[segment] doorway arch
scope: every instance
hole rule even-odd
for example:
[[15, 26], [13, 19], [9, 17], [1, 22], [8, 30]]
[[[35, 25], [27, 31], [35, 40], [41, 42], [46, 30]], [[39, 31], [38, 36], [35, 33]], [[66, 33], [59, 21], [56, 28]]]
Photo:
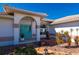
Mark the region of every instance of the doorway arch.
[[[37, 23], [34, 18], [29, 16], [26, 16], [22, 18], [20, 22], [20, 37], [20, 41], [26, 41], [32, 40], [36, 40], [36, 39], [37, 33], [36, 35], [37, 31], [37, 27], [36, 29], [37, 25]], [[21, 38], [25, 38], [23, 40]]]

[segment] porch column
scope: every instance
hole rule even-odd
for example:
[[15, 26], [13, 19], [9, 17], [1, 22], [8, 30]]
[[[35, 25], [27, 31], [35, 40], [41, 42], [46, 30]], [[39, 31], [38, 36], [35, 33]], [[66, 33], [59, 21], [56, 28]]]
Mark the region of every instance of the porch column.
[[19, 22], [21, 18], [15, 14], [14, 17], [14, 45], [19, 44], [19, 32], [20, 34]]
[[37, 29], [36, 27], [37, 33], [36, 32], [37, 35], [37, 41], [40, 41], [40, 19], [37, 19]]
[[18, 44], [19, 42], [19, 24], [14, 24], [14, 45]]

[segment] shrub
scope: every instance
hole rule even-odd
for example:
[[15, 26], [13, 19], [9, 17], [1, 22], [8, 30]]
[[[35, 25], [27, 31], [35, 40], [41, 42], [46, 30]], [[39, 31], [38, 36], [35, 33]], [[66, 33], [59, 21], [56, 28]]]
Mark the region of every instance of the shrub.
[[36, 55], [37, 54], [36, 50], [32, 47], [17, 47], [16, 49], [15, 47], [14, 53], [15, 51], [15, 55]]
[[62, 34], [58, 33], [56, 33], [56, 40], [57, 44], [61, 44], [65, 42], [63, 40], [62, 38]]
[[64, 35], [68, 35], [69, 34], [67, 30], [66, 32], [65, 30]]

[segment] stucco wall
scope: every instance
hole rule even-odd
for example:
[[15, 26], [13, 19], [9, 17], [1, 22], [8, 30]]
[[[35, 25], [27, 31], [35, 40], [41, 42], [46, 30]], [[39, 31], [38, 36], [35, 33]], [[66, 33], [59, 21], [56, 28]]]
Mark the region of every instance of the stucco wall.
[[34, 22], [36, 21], [32, 22], [32, 34], [34, 34], [35, 36], [36, 32], [36, 22]]
[[13, 36], [13, 20], [9, 19], [4, 19], [0, 18], [0, 37], [8, 37]]
[[12, 41], [3, 41], [5, 42], [0, 42], [0, 46], [6, 46], [13, 45], [15, 43]]

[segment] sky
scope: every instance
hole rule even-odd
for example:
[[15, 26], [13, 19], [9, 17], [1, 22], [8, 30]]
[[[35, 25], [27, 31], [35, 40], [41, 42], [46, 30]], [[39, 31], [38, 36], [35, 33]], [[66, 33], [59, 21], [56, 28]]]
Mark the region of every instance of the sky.
[[[79, 3], [11, 3], [9, 4], [7, 3], [9, 6], [23, 9], [32, 11], [37, 12], [42, 12], [48, 14], [48, 16], [46, 18], [54, 20], [59, 18], [71, 15], [79, 14]], [[4, 11], [3, 10], [3, 5], [5, 5], [0, 3], [0, 12]]]

